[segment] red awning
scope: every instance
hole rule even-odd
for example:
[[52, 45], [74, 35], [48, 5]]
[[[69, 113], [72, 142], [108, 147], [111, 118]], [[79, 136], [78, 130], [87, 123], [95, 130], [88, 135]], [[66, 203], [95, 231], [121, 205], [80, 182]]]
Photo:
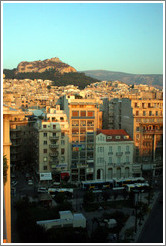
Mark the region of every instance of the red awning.
[[61, 173], [61, 179], [65, 179], [63, 178], [68, 177], [70, 176], [68, 172], [65, 172]]

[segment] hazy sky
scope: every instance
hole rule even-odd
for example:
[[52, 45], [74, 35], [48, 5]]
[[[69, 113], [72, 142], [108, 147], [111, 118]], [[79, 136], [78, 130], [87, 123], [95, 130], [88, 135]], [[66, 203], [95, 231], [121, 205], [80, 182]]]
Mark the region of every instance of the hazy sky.
[[161, 2], [155, 3], [151, 2], [147, 3], [110, 3], [98, 3], [71, 3], [45, 2], [35, 3], [29, 2], [21, 3], [3, 2], [3, 68], [15, 69], [20, 61], [28, 61], [43, 60], [48, 58], [57, 57], [75, 68], [79, 71], [100, 69], [133, 73], [140, 73], [149, 74], [147, 73], [159, 74], [163, 72], [163, 6]]

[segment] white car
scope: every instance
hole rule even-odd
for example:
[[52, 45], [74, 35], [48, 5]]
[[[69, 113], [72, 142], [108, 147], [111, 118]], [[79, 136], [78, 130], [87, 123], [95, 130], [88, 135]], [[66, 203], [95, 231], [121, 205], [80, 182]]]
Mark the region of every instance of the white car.
[[33, 185], [33, 181], [32, 180], [28, 180], [28, 185]]
[[49, 191], [44, 187], [39, 187], [37, 191], [39, 193], [47, 193]]
[[16, 186], [17, 182], [18, 181], [11, 181], [11, 184], [12, 186]]

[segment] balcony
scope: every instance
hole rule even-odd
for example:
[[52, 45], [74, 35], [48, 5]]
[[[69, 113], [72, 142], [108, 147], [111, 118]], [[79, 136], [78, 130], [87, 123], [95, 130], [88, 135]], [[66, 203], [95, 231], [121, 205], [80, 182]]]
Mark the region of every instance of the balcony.
[[58, 160], [52, 161], [54, 160], [50, 160], [49, 163], [51, 165], [58, 165], [59, 163], [59, 161]]
[[113, 152], [108, 152], [108, 155], [113, 155]]
[[123, 154], [123, 152], [116, 152], [116, 156], [122, 156]]
[[56, 164], [52, 164], [51, 167], [52, 169], [56, 169], [56, 167], [57, 169]]
[[56, 144], [50, 144], [49, 147], [52, 148], [58, 148], [60, 146]]
[[109, 166], [114, 166], [114, 163], [108, 163]]
[[59, 138], [59, 136], [52, 136], [48, 138], [51, 140], [58, 140]]
[[56, 152], [48, 154], [51, 156], [49, 157], [58, 157], [59, 152], [58, 154], [58, 152]]
[[13, 132], [20, 132], [22, 130], [17, 128], [16, 129], [12, 129], [11, 127], [10, 131]]
[[126, 151], [125, 154], [130, 154], [130, 151]]

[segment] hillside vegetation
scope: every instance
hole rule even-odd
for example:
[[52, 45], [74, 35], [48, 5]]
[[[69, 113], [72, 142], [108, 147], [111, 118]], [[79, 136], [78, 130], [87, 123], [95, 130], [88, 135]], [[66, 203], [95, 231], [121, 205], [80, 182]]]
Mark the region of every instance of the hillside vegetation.
[[90, 84], [98, 81], [99, 82], [100, 80], [93, 78], [89, 77], [91, 76], [86, 76], [85, 73], [81, 72], [73, 72], [61, 74], [60, 72], [54, 69], [50, 69], [45, 71], [41, 73], [37, 72], [17, 73], [16, 75], [16, 69], [11, 70], [7, 69], [4, 69], [3, 73], [5, 74], [5, 78], [8, 79], [32, 79], [32, 80], [36, 79], [49, 80], [53, 81], [53, 85], [58, 86], [64, 86], [71, 85], [78, 86], [80, 90], [81, 89], [85, 88], [86, 86]]

